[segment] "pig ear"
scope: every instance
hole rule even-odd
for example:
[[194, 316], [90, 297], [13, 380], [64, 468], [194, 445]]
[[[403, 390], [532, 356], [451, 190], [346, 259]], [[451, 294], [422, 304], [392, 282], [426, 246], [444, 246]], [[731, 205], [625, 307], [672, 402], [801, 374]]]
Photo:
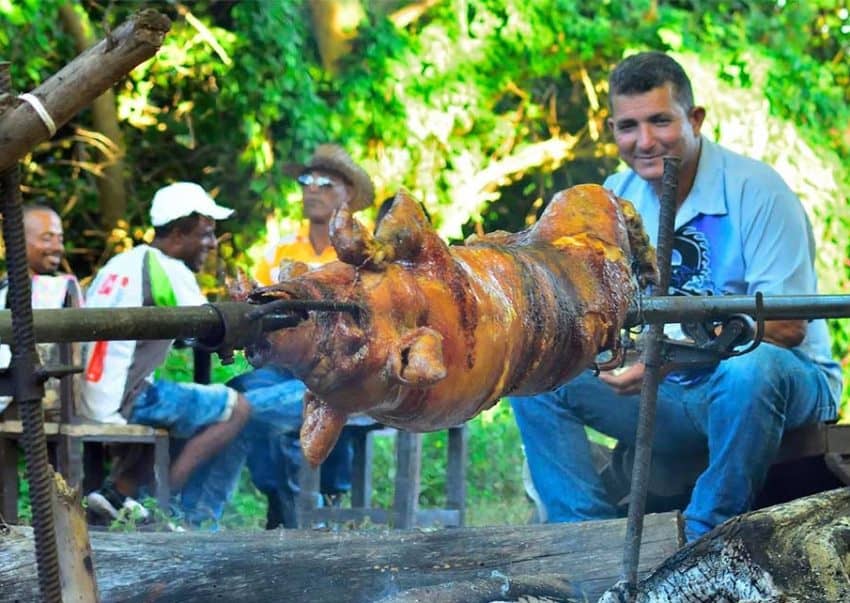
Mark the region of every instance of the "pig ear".
[[424, 213], [419, 203], [405, 190], [400, 190], [393, 199], [390, 208], [378, 224], [376, 232], [376, 239], [385, 247], [387, 255], [394, 261], [403, 260], [414, 260], [418, 257], [427, 233], [433, 230]]
[[401, 337], [399, 347], [391, 351], [389, 361], [389, 368], [393, 379], [402, 384], [418, 387], [425, 387], [430, 386], [445, 378], [447, 371], [443, 360], [442, 345], [442, 335], [428, 327], [420, 327], [407, 333]]
[[330, 453], [347, 421], [348, 414], [331, 407], [311, 392], [307, 391], [304, 398], [304, 414], [300, 435], [300, 440], [305, 458], [312, 467], [316, 467], [324, 461]]

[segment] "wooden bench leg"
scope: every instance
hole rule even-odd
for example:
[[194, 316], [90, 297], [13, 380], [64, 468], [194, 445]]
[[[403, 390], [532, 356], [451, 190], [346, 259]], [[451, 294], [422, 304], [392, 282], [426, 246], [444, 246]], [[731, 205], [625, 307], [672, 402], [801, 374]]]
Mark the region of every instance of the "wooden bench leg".
[[466, 425], [448, 429], [448, 451], [446, 485], [446, 507], [458, 511], [458, 526], [463, 526], [465, 521], [466, 485], [466, 468], [468, 437], [468, 431]]
[[100, 442], [90, 441], [84, 443], [83, 450], [83, 478], [82, 491], [84, 495], [97, 489], [101, 486], [106, 478], [106, 454], [105, 445]]
[[313, 512], [317, 507], [317, 503], [320, 495], [319, 491], [320, 487], [320, 467], [313, 468], [302, 458], [302, 460], [299, 472], [299, 490], [297, 504], [297, 526], [300, 528], [308, 528], [312, 527], [313, 519]]
[[396, 452], [396, 473], [393, 512], [394, 520], [394, 527], [404, 529], [415, 527], [420, 483], [420, 470], [422, 450], [422, 434], [399, 431], [397, 435]]
[[352, 434], [352, 443], [353, 449], [351, 503], [352, 508], [369, 508], [371, 504], [372, 484], [372, 470], [373, 450], [371, 430], [359, 429]]
[[78, 438], [71, 436], [60, 434], [58, 438], [57, 449], [57, 470], [62, 475], [69, 487], [78, 490], [82, 490], [82, 485], [84, 473], [83, 464], [83, 442]]
[[18, 450], [15, 440], [0, 438], [0, 514], [5, 521], [10, 524], [18, 524], [17, 504], [19, 494], [17, 469], [18, 457]]
[[170, 491], [169, 474], [170, 462], [169, 439], [168, 435], [157, 435], [154, 441], [154, 474], [156, 485], [156, 497], [157, 503], [162, 511], [167, 514], [170, 508]]

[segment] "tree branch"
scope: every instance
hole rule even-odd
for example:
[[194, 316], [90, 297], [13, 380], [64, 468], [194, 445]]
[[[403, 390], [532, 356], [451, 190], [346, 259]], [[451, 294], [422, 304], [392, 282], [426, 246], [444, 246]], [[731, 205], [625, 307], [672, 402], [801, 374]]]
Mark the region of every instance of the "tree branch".
[[[41, 102], [58, 129], [74, 115], [93, 101], [135, 67], [154, 55], [158, 50], [172, 23], [167, 17], [153, 10], [143, 10], [122, 24], [107, 37], [80, 55], [32, 92]], [[0, 170], [5, 170], [19, 160], [36, 145], [50, 137], [47, 129], [31, 105], [19, 100], [15, 105], [0, 116]]]
[[[108, 229], [115, 225], [119, 219], [126, 215], [127, 203], [124, 174], [125, 170], [124, 158], [125, 148], [123, 133], [120, 126], [117, 112], [115, 95], [110, 88], [91, 102], [91, 108], [93, 125], [99, 136], [110, 144], [109, 151], [101, 145], [95, 145], [101, 153], [104, 160], [93, 173], [96, 177], [99, 196], [99, 206], [102, 225]], [[87, 18], [81, 18], [72, 5], [66, 4], [59, 7], [60, 19], [65, 29], [73, 38], [77, 52], [82, 52], [93, 43]]]
[[497, 190], [517, 180], [528, 170], [545, 166], [552, 171], [571, 158], [580, 137], [566, 134], [526, 146], [513, 154], [490, 164], [471, 179], [453, 191], [452, 198], [456, 200], [455, 206], [463, 211], [446, 213], [445, 218], [439, 229], [441, 235], [454, 238], [459, 236], [463, 225], [470, 216], [480, 211], [489, 202], [498, 197]]
[[388, 18], [397, 28], [404, 28], [420, 18], [428, 9], [438, 4], [441, 0], [419, 0], [421, 1], [411, 3], [396, 10], [389, 15]]

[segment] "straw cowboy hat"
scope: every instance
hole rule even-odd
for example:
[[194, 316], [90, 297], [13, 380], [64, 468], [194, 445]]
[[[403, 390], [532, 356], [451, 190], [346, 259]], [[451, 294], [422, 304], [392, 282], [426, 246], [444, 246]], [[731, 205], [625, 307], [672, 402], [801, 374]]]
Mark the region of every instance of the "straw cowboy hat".
[[353, 195], [349, 205], [354, 210], [361, 210], [373, 204], [375, 196], [373, 183], [367, 173], [359, 166], [353, 160], [341, 146], [334, 144], [324, 144], [317, 147], [309, 161], [305, 164], [297, 164], [291, 163], [284, 166], [283, 171], [288, 175], [295, 178], [307, 172], [315, 170], [328, 172], [342, 177], [353, 188]]

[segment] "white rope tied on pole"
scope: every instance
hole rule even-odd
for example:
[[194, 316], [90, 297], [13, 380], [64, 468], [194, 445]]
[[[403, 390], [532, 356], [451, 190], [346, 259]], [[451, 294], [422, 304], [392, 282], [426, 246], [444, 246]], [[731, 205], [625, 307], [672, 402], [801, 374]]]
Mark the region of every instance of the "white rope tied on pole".
[[48, 131], [51, 138], [56, 132], [56, 125], [52, 118], [38, 97], [30, 93], [23, 93], [18, 96], [19, 99], [29, 104], [34, 110], [41, 120]]

